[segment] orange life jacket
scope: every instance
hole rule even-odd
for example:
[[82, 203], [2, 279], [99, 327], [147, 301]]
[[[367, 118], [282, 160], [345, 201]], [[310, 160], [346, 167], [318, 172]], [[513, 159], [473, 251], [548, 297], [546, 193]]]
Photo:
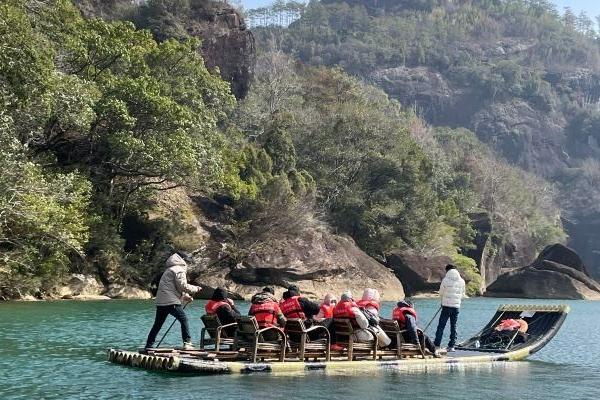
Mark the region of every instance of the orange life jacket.
[[249, 315], [255, 316], [260, 328], [275, 326], [279, 326], [278, 325], [277, 317], [280, 311], [281, 311], [277, 302], [272, 301], [262, 303], [252, 304], [249, 311]]
[[230, 304], [226, 301], [222, 300], [209, 300], [205, 306], [205, 310], [206, 314], [213, 315], [215, 315], [218, 308], [222, 306], [226, 306], [230, 308]]
[[361, 300], [357, 302], [357, 306], [365, 308], [369, 307], [374, 308], [379, 311], [380, 307], [380, 303], [374, 300]]
[[300, 296], [293, 296], [280, 302], [280, 307], [282, 312], [286, 318], [298, 318], [306, 321], [306, 316], [304, 312], [300, 303], [299, 302]]
[[406, 325], [406, 318], [405, 313], [409, 313], [410, 314], [416, 319], [417, 319], [417, 314], [415, 309], [411, 307], [400, 307], [396, 306], [393, 311], [392, 318], [398, 322], [401, 329], [405, 327]]
[[333, 318], [334, 312], [334, 306], [332, 305], [321, 304], [320, 309], [325, 319], [328, 319]]
[[357, 308], [358, 306], [354, 301], [349, 300], [345, 301], [339, 301], [333, 310], [333, 318], [345, 318], [349, 319], [351, 323], [354, 328], [359, 328], [358, 324], [356, 320], [356, 317], [352, 309], [353, 308]]

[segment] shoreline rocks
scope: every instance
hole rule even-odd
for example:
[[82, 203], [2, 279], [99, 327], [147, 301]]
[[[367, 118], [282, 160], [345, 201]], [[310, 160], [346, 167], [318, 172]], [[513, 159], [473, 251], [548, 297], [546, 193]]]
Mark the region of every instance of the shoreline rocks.
[[600, 300], [600, 284], [588, 275], [587, 270], [580, 257], [572, 250], [562, 244], [555, 244], [545, 248], [531, 265], [502, 274], [493, 284], [489, 286], [485, 296], [494, 297], [541, 298], [548, 299], [571, 299]]

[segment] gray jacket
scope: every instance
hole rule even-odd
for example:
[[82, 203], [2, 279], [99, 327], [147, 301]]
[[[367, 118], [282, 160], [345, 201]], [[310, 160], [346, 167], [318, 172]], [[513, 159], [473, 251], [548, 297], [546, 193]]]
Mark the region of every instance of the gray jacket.
[[181, 298], [184, 292], [192, 294], [196, 293], [202, 289], [198, 286], [188, 284], [186, 275], [187, 271], [187, 263], [177, 254], [172, 254], [166, 262], [167, 269], [164, 272], [160, 280], [156, 297], [155, 302], [157, 306], [180, 305], [181, 303]]

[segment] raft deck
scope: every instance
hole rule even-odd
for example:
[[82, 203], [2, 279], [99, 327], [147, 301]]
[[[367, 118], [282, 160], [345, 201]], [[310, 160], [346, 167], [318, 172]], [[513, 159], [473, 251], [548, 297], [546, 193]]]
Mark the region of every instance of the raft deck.
[[[145, 352], [110, 349], [108, 353], [109, 362], [146, 369], [198, 374], [242, 374], [262, 372], [281, 373], [302, 373], [308, 371], [323, 370], [344, 373], [355, 371], [362, 373], [385, 370], [408, 371], [424, 371], [432, 369], [451, 369], [467, 366], [501, 363], [523, 360], [544, 347], [555, 335], [562, 326], [570, 307], [562, 305], [539, 306], [535, 305], [503, 305], [481, 331], [458, 346], [456, 351], [440, 358], [428, 357], [409, 357], [398, 359], [381, 358], [376, 360], [368, 359], [350, 361], [341, 354], [328, 361], [305, 361], [297, 359], [287, 359], [283, 362], [273, 361], [258, 362], [254, 363], [244, 360], [244, 353], [235, 351], [188, 350], [160, 348]], [[496, 325], [504, 318], [523, 318], [529, 322], [530, 331], [523, 342], [516, 343], [512, 340], [508, 343], [500, 343], [496, 341], [488, 340]]]

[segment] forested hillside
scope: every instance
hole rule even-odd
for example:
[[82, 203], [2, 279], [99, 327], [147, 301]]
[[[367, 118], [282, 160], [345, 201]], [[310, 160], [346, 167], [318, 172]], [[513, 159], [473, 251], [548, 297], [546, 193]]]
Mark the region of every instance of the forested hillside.
[[[261, 264], [251, 273], [246, 269], [256, 255], [277, 246], [307, 248], [301, 255], [311, 254], [316, 237], [326, 243], [342, 243], [347, 254], [357, 254], [348, 242], [324, 232], [350, 236], [368, 254], [384, 264], [391, 253], [408, 252], [423, 257], [447, 256], [457, 264], [469, 280], [471, 294], [486, 289], [477, 266], [483, 257], [495, 259], [495, 274], [507, 263], [532, 257], [547, 244], [565, 240], [554, 188], [535, 167], [528, 172], [518, 166], [520, 158], [497, 156], [502, 140], [494, 141], [449, 121], [436, 128], [428, 126], [422, 117], [439, 122], [424, 110], [427, 103], [407, 101], [382, 84], [396, 81], [430, 84], [432, 79], [420, 79], [418, 73], [436, 75], [449, 88], [444, 98], [454, 101], [453, 91], [472, 84], [474, 106], [508, 104], [529, 109], [536, 124], [541, 113], [565, 119], [564, 103], [578, 92], [565, 86], [562, 93], [541, 76], [511, 61], [503, 71], [474, 57], [466, 39], [485, 35], [474, 27], [492, 29], [489, 38], [503, 30], [502, 20], [489, 13], [511, 16], [498, 1], [472, 5], [425, 3], [426, 8], [383, 8], [341, 3], [311, 3], [301, 19], [286, 29], [264, 29], [251, 87], [245, 98], [236, 101], [219, 68], [206, 68], [195, 27], [203, 20], [206, 1], [150, 1], [140, 6], [108, 9], [93, 2], [81, 2], [87, 19], [67, 0], [10, 0], [0, 5], [0, 105], [2, 174], [0, 178], [0, 296], [18, 297], [24, 294], [51, 295], [70, 272], [96, 273], [104, 283], [125, 282], [147, 287], [156, 276], [166, 251], [181, 250], [196, 254], [202, 261], [227, 256], [227, 281], [284, 284], [294, 279], [350, 274], [326, 253], [327, 264], [303, 275], [266, 256], [260, 262], [276, 264], [289, 275], [274, 283]], [[593, 42], [574, 30], [572, 44], [561, 46], [593, 63]], [[561, 38], [569, 32], [563, 23], [542, 8], [540, 12]], [[371, 260], [362, 267], [388, 279], [384, 268]], [[438, 113], [468, 119], [468, 113], [444, 106]], [[594, 113], [576, 120], [593, 131]], [[482, 233], [477, 221], [483, 218], [494, 227]], [[514, 143], [518, 149], [533, 149], [526, 140]], [[543, 59], [531, 56], [526, 62], [543, 65]], [[231, 30], [243, 26], [233, 18]]]
[[[582, 253], [589, 265], [597, 265], [600, 240], [597, 234], [600, 198], [597, 182], [600, 175], [600, 131], [597, 122], [600, 116], [599, 36], [596, 23], [585, 14], [575, 15], [568, 9], [562, 16], [549, 0], [409, 0], [405, 1], [326, 0], [310, 3], [300, 11], [301, 17], [286, 28], [271, 26], [254, 29], [262, 49], [277, 48], [308, 64], [342, 68], [348, 73], [377, 86], [435, 126], [469, 129], [500, 158], [548, 181], [543, 187], [548, 191], [555, 187], [563, 221], [569, 231], [570, 243]], [[269, 15], [278, 14], [274, 8]]]

